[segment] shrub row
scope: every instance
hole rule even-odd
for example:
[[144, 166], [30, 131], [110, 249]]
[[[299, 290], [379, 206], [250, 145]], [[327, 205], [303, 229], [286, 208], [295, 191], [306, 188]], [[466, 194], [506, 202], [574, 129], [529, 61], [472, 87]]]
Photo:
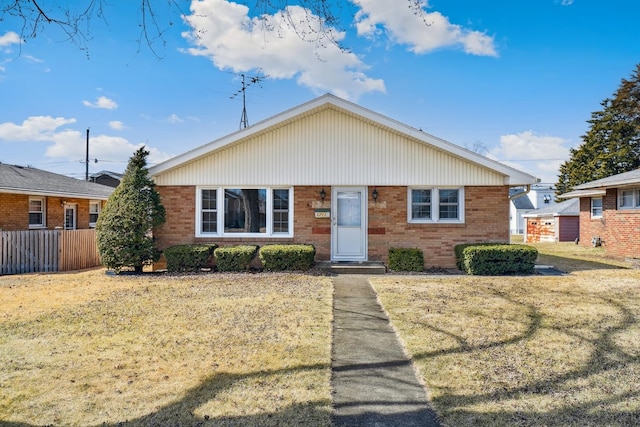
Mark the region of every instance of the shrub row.
[[496, 275], [519, 274], [529, 274], [533, 273], [538, 251], [534, 248], [526, 245], [486, 243], [478, 243], [474, 244], [467, 244], [457, 245], [454, 249], [458, 267], [470, 275]]
[[236, 272], [249, 270], [257, 251], [265, 271], [307, 270], [314, 266], [315, 248], [311, 245], [267, 245], [259, 248], [255, 245], [244, 245], [224, 247], [218, 247], [214, 244], [202, 245], [197, 244], [193, 245], [178, 245], [167, 248], [163, 252], [167, 261], [167, 272], [189, 272], [212, 266], [215, 258], [215, 265], [217, 270], [223, 272]]

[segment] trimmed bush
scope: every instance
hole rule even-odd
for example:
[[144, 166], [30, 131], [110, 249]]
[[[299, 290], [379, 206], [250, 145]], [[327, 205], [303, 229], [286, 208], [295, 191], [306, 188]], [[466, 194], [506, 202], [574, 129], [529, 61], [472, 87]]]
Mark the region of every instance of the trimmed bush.
[[249, 270], [252, 259], [253, 259], [258, 248], [256, 245], [241, 245], [237, 246], [223, 247], [216, 248], [214, 252], [216, 263], [216, 267], [218, 271], [227, 272], [240, 272]]
[[259, 256], [265, 270], [270, 271], [303, 270], [304, 271], [309, 269], [314, 266], [315, 252], [315, 247], [312, 245], [293, 244], [291, 245], [267, 245], [260, 248], [259, 252]]
[[393, 271], [413, 271], [420, 272], [424, 271], [424, 260], [423, 251], [417, 248], [389, 248], [389, 269]]
[[466, 273], [472, 275], [497, 275], [520, 274], [533, 274], [535, 262], [538, 252], [535, 248], [525, 245], [495, 244], [491, 245], [467, 245], [461, 252], [461, 265]]
[[163, 252], [167, 262], [167, 272], [173, 272], [200, 271], [200, 269], [211, 265], [211, 256], [218, 245], [212, 244], [196, 244], [194, 245], [178, 245], [166, 248]]
[[472, 246], [489, 246], [504, 245], [508, 245], [508, 243], [500, 242], [480, 242], [478, 243], [469, 243], [459, 244], [454, 247], [454, 252], [456, 260], [456, 264], [459, 270], [465, 270], [463, 263], [463, 252], [467, 247]]

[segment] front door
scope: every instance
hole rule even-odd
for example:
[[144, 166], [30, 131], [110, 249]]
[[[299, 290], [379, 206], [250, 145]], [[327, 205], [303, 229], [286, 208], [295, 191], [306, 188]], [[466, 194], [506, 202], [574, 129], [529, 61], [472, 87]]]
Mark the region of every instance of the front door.
[[66, 204], [64, 207], [64, 230], [76, 230], [76, 204]]
[[367, 261], [367, 192], [365, 187], [334, 187], [332, 191], [332, 211], [331, 243], [332, 261]]

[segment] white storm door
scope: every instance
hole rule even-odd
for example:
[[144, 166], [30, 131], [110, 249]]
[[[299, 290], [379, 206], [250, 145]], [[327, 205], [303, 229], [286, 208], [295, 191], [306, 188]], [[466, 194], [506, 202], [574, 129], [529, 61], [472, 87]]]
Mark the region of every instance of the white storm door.
[[331, 244], [332, 260], [339, 261], [365, 261], [367, 258], [367, 193], [365, 187], [334, 188], [332, 196], [332, 217]]
[[64, 207], [64, 230], [76, 230], [76, 211], [77, 209], [75, 204], [66, 204]]

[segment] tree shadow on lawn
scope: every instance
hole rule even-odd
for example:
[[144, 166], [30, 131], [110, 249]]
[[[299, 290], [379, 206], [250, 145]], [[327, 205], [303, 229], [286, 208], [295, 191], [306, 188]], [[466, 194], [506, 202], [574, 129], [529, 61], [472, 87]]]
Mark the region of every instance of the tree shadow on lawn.
[[[550, 426], [578, 425], [583, 426], [631, 426], [640, 425], [640, 411], [617, 411], [609, 408], [632, 399], [637, 402], [640, 398], [640, 388], [639, 384], [623, 384], [632, 390], [616, 393], [616, 388], [599, 387], [599, 396], [595, 399], [580, 401], [570, 394], [579, 392], [570, 389], [571, 384], [581, 381], [585, 384], [592, 377], [626, 369], [631, 364], [640, 364], [640, 353], [626, 351], [616, 343], [615, 336], [639, 324], [633, 312], [622, 304], [605, 297], [599, 298], [618, 312], [616, 324], [605, 327], [595, 338], [555, 326], [545, 326], [545, 316], [533, 305], [516, 301], [502, 292], [496, 291], [496, 295], [522, 307], [529, 320], [526, 330], [520, 334], [505, 340], [479, 345], [469, 345], [463, 337], [430, 325], [425, 326], [448, 335], [458, 341], [458, 346], [443, 350], [415, 354], [411, 359], [418, 361], [444, 355], [472, 353], [513, 344], [531, 339], [542, 329], [549, 328], [590, 344], [592, 349], [587, 360], [579, 368], [554, 376], [548, 376], [518, 387], [508, 388], [483, 394], [460, 395], [446, 392], [431, 401], [443, 422], [451, 425]], [[562, 407], [547, 411], [495, 410], [503, 404], [542, 396], [552, 397], [556, 402], [569, 396]], [[468, 409], [488, 404], [492, 409], [485, 412]]]
[[576, 271], [584, 271], [608, 269], [629, 269], [631, 266], [626, 266], [616, 265], [609, 263], [590, 260], [578, 259], [560, 256], [539, 253], [536, 263], [538, 265], [548, 265], [552, 266], [558, 270], [568, 273]]
[[[310, 401], [292, 405], [278, 412], [270, 413], [265, 412], [255, 415], [221, 417], [217, 418], [212, 416], [204, 415], [200, 416], [195, 414], [198, 409], [219, 394], [232, 387], [235, 383], [253, 378], [292, 372], [309, 371], [327, 369], [328, 365], [320, 364], [269, 371], [261, 371], [238, 375], [237, 374], [219, 373], [213, 375], [196, 387], [188, 391], [184, 398], [159, 409], [154, 412], [136, 419], [129, 419], [116, 422], [104, 422], [97, 425], [101, 427], [154, 426], [266, 426], [309, 425], [309, 421], [316, 425], [331, 425], [330, 401]], [[20, 422], [10, 422], [0, 420], [0, 427], [34, 427], [42, 424], [32, 424]], [[318, 420], [324, 421], [324, 424], [318, 424]]]

